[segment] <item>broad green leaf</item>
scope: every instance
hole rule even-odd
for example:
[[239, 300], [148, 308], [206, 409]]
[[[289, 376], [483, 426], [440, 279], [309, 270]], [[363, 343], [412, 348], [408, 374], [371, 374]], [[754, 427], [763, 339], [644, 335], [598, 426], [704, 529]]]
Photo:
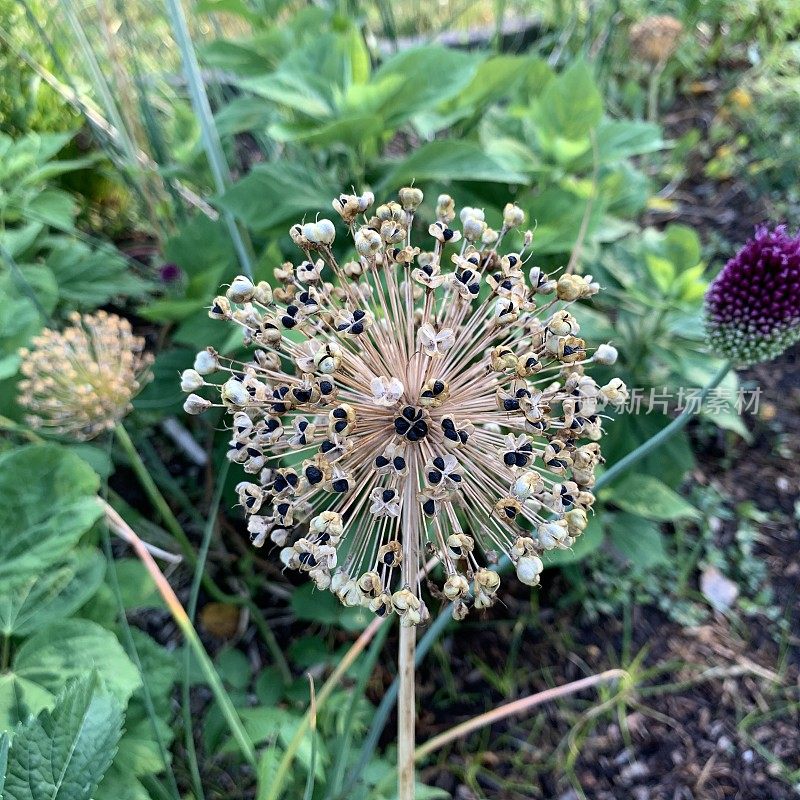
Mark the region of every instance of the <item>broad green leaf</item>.
[[504, 183], [526, 184], [530, 181], [526, 175], [506, 165], [499, 154], [490, 154], [476, 142], [468, 141], [451, 141], [437, 140], [424, 145], [389, 169], [381, 182], [381, 186], [385, 189], [399, 187], [412, 181], [474, 181]]
[[17, 729], [8, 761], [8, 771], [3, 800], [91, 800], [93, 792], [112, 762], [122, 733], [123, 714], [121, 705], [117, 699], [99, 687], [96, 676], [88, 675], [70, 685], [58, 697], [53, 711], [42, 711], [39, 716], [24, 723]]
[[45, 261], [57, 280], [60, 301], [71, 308], [92, 309], [104, 304], [113, 298], [119, 296], [139, 298], [146, 294], [150, 283], [135, 274], [131, 265], [113, 248], [102, 247], [94, 251], [82, 242], [69, 239], [58, 239]]
[[24, 642], [16, 652], [12, 665], [12, 670], [16, 676], [32, 682], [53, 693], [58, 692], [69, 679], [83, 675], [92, 670], [96, 670], [111, 693], [124, 703], [141, 684], [139, 672], [124, 651], [114, 634], [94, 623], [84, 619], [71, 619], [54, 624], [40, 631]]
[[[604, 119], [598, 124], [596, 133], [597, 151], [597, 160], [599, 164], [608, 164], [635, 156], [658, 151], [665, 147], [660, 128], [657, 124], [638, 121]], [[590, 170], [593, 164], [594, 156], [591, 150], [570, 164], [570, 169], [575, 171]]]
[[115, 560], [116, 573], [123, 605], [126, 610], [134, 610], [146, 608], [165, 608], [164, 602], [144, 564], [138, 558], [121, 558]]
[[632, 514], [625, 512], [611, 515], [606, 527], [611, 541], [614, 545], [635, 567], [646, 569], [668, 561], [663, 536], [657, 523]]
[[603, 101], [589, 67], [584, 61], [577, 60], [567, 70], [548, 83], [539, 101], [538, 121], [559, 136], [568, 140], [584, 140], [600, 121], [603, 110]]
[[42, 710], [52, 705], [54, 695], [40, 686], [17, 676], [12, 673], [0, 673], [0, 731], [6, 730], [10, 731], [18, 724], [37, 714]]
[[42, 191], [30, 200], [24, 211], [24, 215], [32, 220], [46, 224], [60, 231], [69, 232], [73, 231], [73, 223], [78, 210], [77, 202], [73, 196], [61, 190], [52, 188]]
[[[402, 51], [386, 60], [375, 72], [370, 82], [370, 91], [366, 94], [357, 96], [358, 100], [366, 103], [365, 109], [379, 113], [385, 121], [387, 128], [394, 129], [421, 111], [434, 107], [454, 96], [468, 85], [476, 73], [479, 61], [475, 54], [465, 53], [438, 45], [426, 45]], [[433, 80], [432, 76], [446, 76], [446, 80]], [[351, 109], [354, 105], [354, 98], [349, 100]]]
[[344, 608], [331, 593], [318, 591], [312, 583], [308, 582], [299, 587], [292, 593], [291, 602], [292, 610], [298, 619], [323, 624], [337, 625], [347, 630], [362, 630], [369, 622], [369, 615], [365, 613], [363, 607]]
[[102, 510], [96, 498], [99, 482], [97, 475], [81, 458], [63, 447], [49, 445], [30, 445], [0, 454], [0, 524], [0, 581], [38, 572], [61, 558], [100, 517]]
[[543, 555], [543, 562], [546, 567], [562, 566], [580, 561], [601, 546], [604, 538], [603, 529], [598, 517], [592, 517], [585, 531], [580, 535], [571, 549], [565, 550], [554, 550], [546, 551]]
[[662, 482], [653, 476], [640, 474], [629, 474], [602, 491], [601, 496], [604, 500], [609, 501], [625, 511], [654, 521], [670, 521], [680, 519], [697, 519], [700, 515], [699, 511]]
[[38, 573], [6, 580], [0, 587], [0, 634], [7, 636], [27, 636], [49, 624], [68, 617], [78, 610], [97, 590], [102, 582], [105, 569], [105, 560], [95, 549], [83, 549], [69, 553], [63, 561], [50, 566]]
[[315, 211], [332, 212], [331, 202], [339, 190], [335, 184], [317, 170], [284, 160], [256, 167], [249, 174], [226, 191], [218, 201], [219, 206], [230, 212], [254, 230], [263, 231], [288, 222], [297, 222], [302, 216], [312, 217]]
[[230, 236], [222, 221], [214, 221], [199, 213], [194, 217], [166, 242], [164, 249], [165, 261], [176, 263], [189, 278], [189, 287], [186, 293], [191, 297], [207, 300], [209, 293], [216, 292], [221, 277], [226, 270], [232, 269], [236, 259]]

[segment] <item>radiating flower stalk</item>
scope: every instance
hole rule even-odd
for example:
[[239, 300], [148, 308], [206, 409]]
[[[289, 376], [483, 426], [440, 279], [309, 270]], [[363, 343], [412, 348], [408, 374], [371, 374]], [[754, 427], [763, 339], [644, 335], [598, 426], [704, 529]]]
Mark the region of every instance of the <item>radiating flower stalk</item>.
[[648, 120], [655, 123], [658, 113], [658, 91], [661, 77], [668, 61], [677, 50], [684, 28], [679, 20], [669, 15], [654, 15], [645, 18], [631, 27], [629, 37], [632, 54], [637, 59], [647, 64], [649, 69], [648, 88]]
[[[599, 291], [591, 276], [549, 276], [531, 262], [532, 234], [519, 232], [525, 216], [515, 204], [506, 205], [499, 230], [489, 229], [482, 209], [461, 208], [458, 228], [454, 200], [440, 195], [427, 249], [412, 245], [412, 230], [423, 196], [418, 188], [404, 188], [398, 198], [375, 208], [372, 194], [342, 195], [332, 202], [352, 240], [340, 261], [333, 252], [337, 228], [328, 218], [293, 226], [289, 234], [304, 254], [299, 263], [285, 263], [275, 269], [276, 288], [239, 275], [211, 305], [209, 316], [239, 326], [253, 357], [245, 362], [203, 349], [182, 376], [186, 412], [197, 414], [216, 406], [228, 412], [231, 435], [228, 457], [256, 478], [236, 486], [254, 546], [278, 545], [283, 566], [306, 573], [320, 589], [332, 591], [346, 606], [366, 605], [379, 616], [396, 613], [401, 621], [402, 665], [413, 661], [414, 626], [430, 618], [422, 593], [421, 562], [433, 556], [441, 562], [442, 581], [429, 589], [441, 601], [453, 601], [455, 619], [495, 603], [501, 578], [489, 567], [507, 553], [521, 582], [539, 584], [544, 550], [570, 548], [586, 526], [596, 466], [602, 461], [599, 444], [604, 406], [624, 403], [628, 391], [618, 378], [601, 387], [583, 370], [589, 363], [613, 364], [617, 352], [607, 343], [593, 349], [583, 340], [571, 306]], [[411, 733], [400, 733], [401, 760], [413, 765], [413, 675], [411, 681]], [[409, 709], [407, 680], [400, 706]]]
[[148, 378], [152, 357], [144, 352], [144, 339], [134, 335], [129, 320], [101, 311], [90, 314], [71, 314], [69, 325], [61, 331], [46, 329], [33, 338], [30, 348], [20, 350], [22, 380], [19, 385], [18, 402], [29, 411], [27, 421], [32, 427], [77, 440], [88, 440], [113, 429], [131, 409], [131, 402]]

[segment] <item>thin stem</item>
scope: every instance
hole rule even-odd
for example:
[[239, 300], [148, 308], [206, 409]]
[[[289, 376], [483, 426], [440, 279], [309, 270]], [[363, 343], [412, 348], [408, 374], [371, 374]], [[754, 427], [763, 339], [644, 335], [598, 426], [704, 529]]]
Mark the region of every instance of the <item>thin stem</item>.
[[152, 504], [158, 512], [164, 524], [180, 545], [189, 558], [195, 563], [197, 558], [194, 552], [194, 548], [168, 504], [156, 485], [124, 426], [120, 423], [116, 426], [115, 433], [127, 456], [137, 478]]
[[[373, 638], [382, 625], [386, 623], [387, 617], [376, 617], [360, 635], [325, 682], [316, 697], [316, 707], [313, 711], [319, 714], [319, 711], [342, 677]], [[311, 707], [306, 713], [297, 728], [294, 736], [288, 745], [277, 769], [265, 794], [265, 800], [277, 800], [282, 796], [281, 792], [298, 750], [306, 734], [310, 727], [313, 714]]]
[[[194, 573], [187, 610], [190, 622], [194, 624], [200, 589], [211, 540], [217, 519], [217, 514], [230, 464], [227, 459], [217, 477], [217, 482], [203, 536]], [[188, 756], [193, 792], [197, 800], [205, 800], [194, 738], [190, 702], [190, 652], [187, 648], [185, 655], [184, 673], [182, 687], [182, 710], [186, 751]]]
[[572, 694], [602, 683], [626, 677], [627, 673], [621, 669], [612, 669], [560, 686], [551, 688], [503, 705], [461, 723], [428, 740], [415, 751], [414, 756], [416, 760], [421, 760], [432, 752], [455, 740], [463, 737], [474, 731], [515, 714], [521, 714], [543, 703]]
[[[609, 484], [636, 463], [656, 449], [686, 426], [693, 415], [693, 410], [692, 406], [687, 406], [673, 421], [651, 438], [614, 464], [599, 477], [594, 487], [596, 491]], [[723, 364], [708, 384], [703, 388], [698, 399], [698, 406], [701, 406], [708, 394], [716, 388], [726, 376], [732, 367], [731, 361]]]
[[163, 599], [174, 620], [183, 634], [187, 644], [195, 656], [202, 672], [243, 755], [250, 765], [256, 767], [256, 753], [253, 744], [244, 728], [243, 724], [195, 630], [185, 610], [181, 604], [171, 586], [140, 538], [110, 505], [104, 501], [100, 500], [110, 527], [130, 544], [146, 568]]
[[415, 703], [415, 668], [416, 626], [401, 626], [398, 649], [398, 673], [399, 683], [398, 706], [398, 732], [397, 736], [398, 760], [398, 800], [414, 800], [415, 791], [414, 762], [416, 710]]
[[[179, 543], [186, 557], [192, 565], [197, 565], [198, 557], [191, 542], [161, 493], [124, 427], [120, 423], [116, 428], [116, 434], [130, 461], [136, 475], [154, 507], [158, 510], [164, 523]], [[291, 682], [292, 674], [282, 650], [265, 617], [251, 597], [226, 593], [216, 585], [210, 577], [201, 570], [203, 585], [215, 600], [229, 603], [247, 608], [286, 684]]]
[[2, 641], [2, 650], [0, 653], [0, 670], [4, 671], [8, 668], [10, 661], [10, 647], [11, 643], [10, 636], [4, 633]]

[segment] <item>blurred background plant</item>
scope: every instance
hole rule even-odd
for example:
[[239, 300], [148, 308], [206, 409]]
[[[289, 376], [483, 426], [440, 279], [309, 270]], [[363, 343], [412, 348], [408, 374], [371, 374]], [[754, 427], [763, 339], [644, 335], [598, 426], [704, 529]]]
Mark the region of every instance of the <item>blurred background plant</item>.
[[[227, 474], [216, 417], [183, 425], [176, 376], [203, 343], [232, 356], [240, 345], [201, 313], [219, 286], [240, 271], [273, 282], [273, 269], [294, 252], [286, 230], [302, 212], [330, 210], [330, 198], [351, 186], [387, 195], [413, 179], [431, 197], [445, 190], [496, 219], [510, 195], [535, 223], [534, 258], [546, 269], [569, 267], [594, 276], [605, 288], [581, 320], [591, 339], [612, 340], [621, 353], [614, 371], [644, 395], [706, 385], [721, 366], [705, 350], [700, 309], [708, 280], [759, 221], [793, 219], [798, 207], [798, 6], [789, 0], [669, 3], [558, 1], [531, 6], [521, 2], [438, 2], [229, 0], [45, 3], [40, 0], [0, 0], [0, 407], [4, 488], [0, 505], [0, 729], [17, 729], [8, 780], [54, 725], [76, 726], [82, 708], [98, 726], [104, 746], [80, 738], [81, 757], [112, 765], [69, 799], [269, 796], [280, 773], [284, 798], [394, 797], [393, 749], [380, 735], [391, 709], [392, 664], [380, 655], [388, 625], [351, 645], [369, 619], [293, 583], [247, 544], [239, 514], [215, 507], [239, 478]], [[737, 585], [736, 615], [769, 619], [776, 639], [789, 636], [766, 571], [752, 568], [761, 528], [777, 518], [688, 479], [705, 455], [753, 436], [752, 422], [729, 409], [705, 416], [600, 494], [598, 514], [575, 548], [548, 560], [551, 591], [521, 600], [524, 613], [510, 635], [512, 655], [549, 600], [593, 619], [651, 603], [681, 625], [697, 625], [719, 611], [700, 584], [712, 567]], [[45, 327], [63, 327], [70, 313], [101, 308], [126, 316], [155, 356], [154, 377], [137, 398], [125, 432], [81, 444], [39, 439], [16, 402], [20, 351]], [[200, 633], [258, 761], [253, 769], [220, 699], [143, 566], [121, 541], [110, 539], [94, 497], [98, 492], [159, 553], [164, 572]], [[609, 428], [603, 450], [610, 465], [667, 426], [669, 413], [621, 415]], [[652, 59], [638, 43], [634, 27], [652, 25], [652, 14], [673, 19], [671, 46]], [[458, 704], [460, 685], [448, 670], [442, 624], [426, 640], [442, 676], [439, 697]], [[503, 697], [522, 692], [513, 654], [501, 681]], [[478, 793], [482, 766], [460, 777]], [[418, 797], [447, 797], [448, 792], [419, 785]], [[780, 775], [790, 782], [799, 768], [781, 761]], [[29, 796], [11, 781], [5, 791], [13, 799]], [[738, 385], [732, 372], [721, 386], [730, 394]], [[720, 545], [719, 530], [737, 531]]]

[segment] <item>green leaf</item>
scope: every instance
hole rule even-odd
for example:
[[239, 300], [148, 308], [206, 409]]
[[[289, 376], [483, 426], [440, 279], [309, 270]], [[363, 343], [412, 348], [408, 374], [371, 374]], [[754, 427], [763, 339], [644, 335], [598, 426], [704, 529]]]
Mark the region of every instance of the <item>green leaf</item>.
[[95, 549], [85, 549], [72, 552], [62, 561], [37, 574], [13, 578], [4, 581], [0, 590], [0, 633], [6, 636], [27, 636], [51, 623], [72, 615], [96, 592], [102, 582], [105, 570], [105, 560]]
[[338, 192], [336, 185], [317, 170], [284, 160], [254, 168], [247, 176], [228, 189], [218, 201], [219, 206], [228, 211], [254, 230], [264, 231], [284, 223], [297, 221], [304, 215], [312, 219], [315, 211], [331, 211], [331, 200]]
[[85, 676], [68, 687], [57, 698], [54, 710], [41, 712], [39, 716], [22, 724], [15, 734], [13, 746], [9, 755], [4, 800], [90, 800], [95, 789], [113, 760], [122, 731], [123, 713], [119, 701], [99, 687], [96, 675]]
[[71, 308], [92, 309], [105, 304], [114, 297], [121, 296], [138, 298], [145, 295], [150, 285], [147, 281], [135, 275], [131, 266], [114, 248], [102, 247], [94, 251], [82, 242], [68, 239], [57, 239], [45, 262], [57, 280], [60, 300]]
[[78, 209], [76, 200], [73, 196], [61, 190], [50, 188], [42, 191], [30, 200], [24, 212], [25, 216], [34, 221], [43, 223], [64, 232], [72, 232], [74, 220]]
[[623, 512], [611, 515], [607, 525], [610, 540], [619, 551], [636, 567], [646, 569], [667, 562], [668, 559], [664, 544], [664, 540], [658, 524], [633, 514]]
[[695, 519], [700, 516], [700, 512], [669, 487], [653, 476], [640, 474], [632, 474], [619, 480], [601, 493], [602, 498], [613, 503], [624, 511], [655, 521], [671, 521], [679, 519]]
[[11, 673], [0, 674], [0, 730], [12, 730], [17, 724], [26, 720], [31, 716], [52, 705], [54, 697], [52, 693], [32, 682], [21, 678]]
[[10, 741], [7, 733], [3, 733], [0, 737], [0, 800], [3, 796], [3, 793], [7, 771], [8, 756], [9, 750], [9, 745]]
[[347, 630], [362, 630], [369, 622], [369, 614], [365, 613], [363, 607], [344, 608], [330, 592], [321, 592], [310, 582], [306, 582], [294, 591], [291, 598], [291, 607], [297, 618], [301, 620], [339, 626]]
[[603, 111], [602, 97], [593, 78], [590, 68], [583, 60], [577, 60], [567, 70], [547, 85], [539, 101], [538, 110], [538, 118], [540, 123], [558, 136], [568, 140], [583, 140], [600, 121]]
[[382, 188], [399, 187], [415, 180], [419, 183], [425, 181], [473, 181], [524, 184], [529, 183], [528, 176], [506, 165], [501, 156], [489, 153], [477, 143], [470, 141], [435, 140], [424, 145], [389, 169], [381, 182]]
[[0, 582], [39, 571], [60, 559], [95, 522], [103, 512], [96, 498], [99, 482], [97, 475], [80, 457], [64, 448], [49, 444], [26, 446], [0, 455], [0, 529], [4, 532], [0, 539]]
[[24, 642], [16, 652], [12, 666], [13, 673], [20, 678], [30, 681], [53, 693], [58, 692], [69, 679], [83, 675], [92, 670], [96, 670], [111, 693], [121, 701], [126, 702], [134, 691], [141, 685], [141, 679], [138, 671], [126, 654], [114, 634], [94, 623], [84, 619], [71, 619], [54, 624], [40, 631]]

